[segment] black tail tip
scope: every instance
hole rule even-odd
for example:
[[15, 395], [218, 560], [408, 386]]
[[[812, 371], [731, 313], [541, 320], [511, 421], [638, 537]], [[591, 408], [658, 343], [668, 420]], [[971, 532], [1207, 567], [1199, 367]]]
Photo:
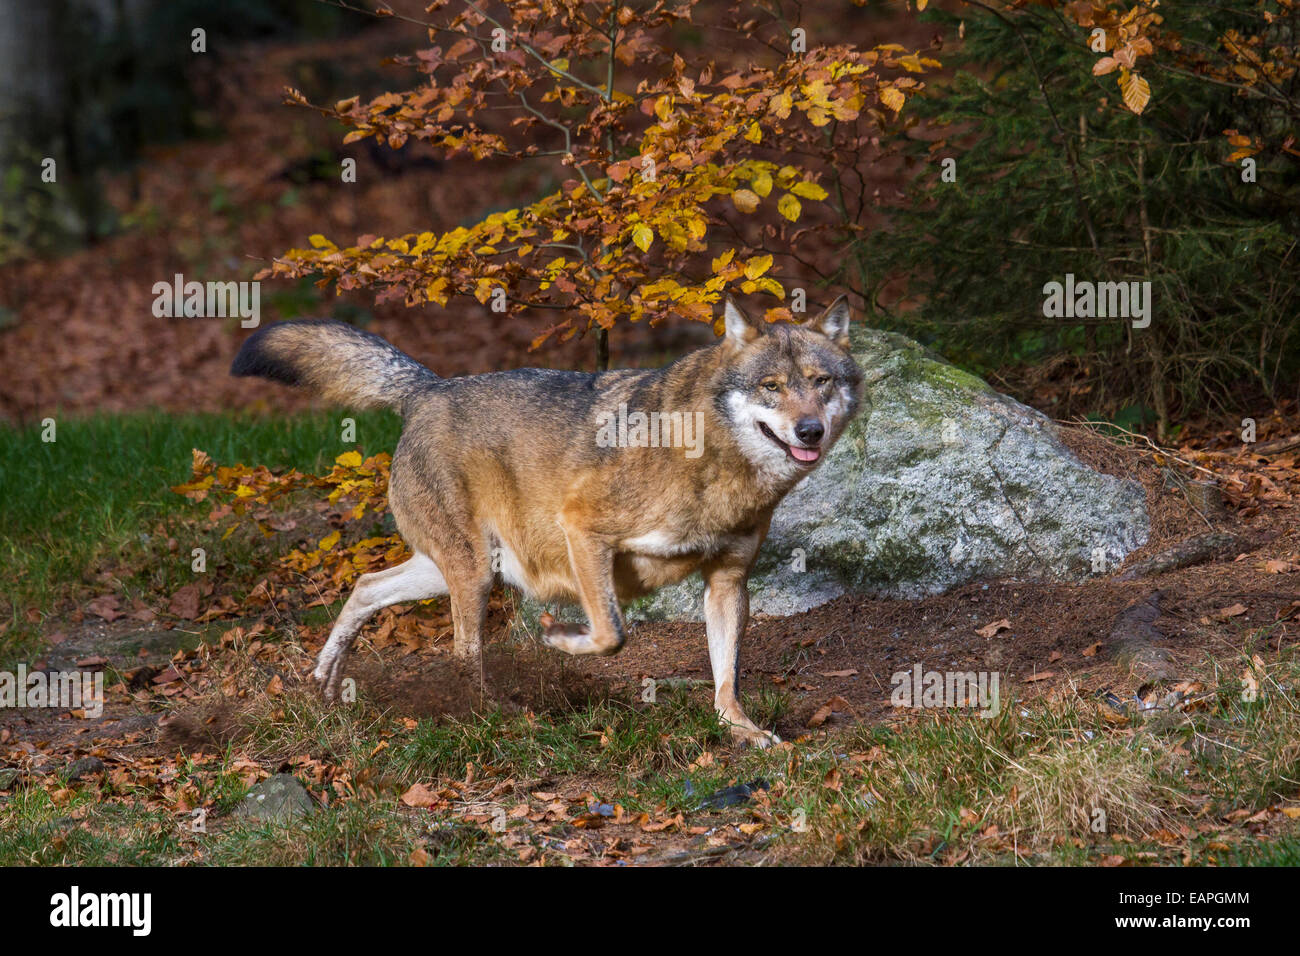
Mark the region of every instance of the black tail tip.
[[301, 377], [291, 363], [273, 353], [268, 336], [275, 331], [277, 325], [270, 325], [258, 330], [245, 341], [233, 361], [230, 370], [230, 375], [238, 377], [260, 377], [283, 384], [294, 386], [302, 384]]

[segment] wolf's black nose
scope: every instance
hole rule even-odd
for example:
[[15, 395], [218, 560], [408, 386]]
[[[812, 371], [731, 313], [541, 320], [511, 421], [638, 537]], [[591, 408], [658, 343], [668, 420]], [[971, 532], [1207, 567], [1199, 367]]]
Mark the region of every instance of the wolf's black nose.
[[794, 430], [796, 437], [804, 444], [810, 446], [818, 445], [824, 434], [824, 427], [818, 419], [808, 418], [796, 423]]

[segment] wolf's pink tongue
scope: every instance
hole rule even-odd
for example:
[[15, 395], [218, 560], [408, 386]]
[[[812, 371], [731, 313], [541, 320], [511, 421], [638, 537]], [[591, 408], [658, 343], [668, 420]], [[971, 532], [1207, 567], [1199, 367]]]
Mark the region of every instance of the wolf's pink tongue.
[[820, 452], [815, 449], [808, 449], [792, 446], [790, 448], [791, 454], [798, 460], [804, 462], [812, 462], [817, 461], [820, 456]]

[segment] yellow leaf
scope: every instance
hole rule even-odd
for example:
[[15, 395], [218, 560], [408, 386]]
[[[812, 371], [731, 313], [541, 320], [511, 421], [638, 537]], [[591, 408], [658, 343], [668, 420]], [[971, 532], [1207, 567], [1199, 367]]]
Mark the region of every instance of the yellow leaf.
[[314, 234], [309, 237], [309, 241], [312, 246], [316, 248], [334, 248], [333, 244], [321, 234]]
[[214, 482], [214, 476], [209, 475], [199, 480], [181, 485], [173, 486], [171, 490], [179, 494], [183, 494], [187, 495], [191, 494], [195, 495], [195, 500], [202, 500], [206, 497], [207, 489], [210, 489]]
[[632, 232], [632, 240], [635, 245], [644, 252], [648, 250], [654, 239], [654, 234], [650, 227], [643, 223], [637, 225]]
[[654, 111], [657, 118], [662, 122], [667, 120], [672, 110], [671, 96], [665, 95], [660, 97], [655, 101]]
[[340, 538], [340, 532], [336, 530], [319, 541], [319, 549], [325, 551], [330, 550], [336, 546]]
[[732, 199], [733, 203], [738, 210], [745, 213], [751, 213], [758, 207], [760, 200], [759, 196], [754, 192], [748, 189], [739, 189], [732, 193]]
[[773, 256], [770, 254], [752, 257], [746, 264], [744, 272], [747, 279], [753, 280], [757, 279], [769, 270], [773, 262]]
[[799, 201], [793, 193], [787, 193], [783, 195], [778, 204], [778, 210], [780, 214], [792, 222], [797, 220], [801, 213], [801, 205]]
[[449, 282], [445, 277], [439, 277], [427, 287], [426, 294], [428, 300], [444, 306], [449, 302], [449, 296], [444, 292]]
[[824, 200], [828, 194], [826, 190], [816, 183], [801, 181], [794, 184], [790, 187], [790, 191], [796, 195], [803, 198], [815, 200]]
[[922, 12], [925, 10], [929, 0], [917, 0], [917, 11]]
[[756, 176], [751, 183], [754, 192], [761, 197], [765, 197], [770, 194], [773, 184], [772, 178], [769, 172], [763, 171]]
[[760, 143], [762, 136], [761, 129], [758, 123], [754, 122], [750, 126], [746, 133], [744, 138], [749, 141], [755, 143]]
[[821, 127], [827, 125], [833, 116], [829, 110], [819, 107], [814, 106], [806, 110], [807, 117], [812, 126]]
[[800, 87], [812, 106], [826, 108], [830, 107], [829, 93], [834, 90], [824, 79], [816, 79]]
[[336, 457], [336, 464], [346, 467], [355, 468], [360, 466], [363, 461], [362, 456], [357, 451], [353, 450], [344, 453]]
[[712, 260], [711, 267], [713, 272], [717, 273], [730, 264], [735, 255], [735, 249], [733, 248], [728, 250], [720, 256]]
[[889, 108], [896, 112], [901, 111], [905, 101], [904, 95], [897, 88], [889, 87], [880, 92], [880, 100]]
[[1125, 105], [1135, 114], [1141, 114], [1150, 99], [1150, 87], [1146, 80], [1138, 74], [1127, 71], [1122, 71], [1119, 83]]

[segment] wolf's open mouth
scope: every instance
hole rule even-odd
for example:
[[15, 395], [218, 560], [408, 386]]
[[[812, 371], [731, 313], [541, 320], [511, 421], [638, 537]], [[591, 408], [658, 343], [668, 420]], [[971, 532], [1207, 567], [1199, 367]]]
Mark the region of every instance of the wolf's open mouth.
[[780, 440], [771, 429], [762, 422], [757, 422], [759, 429], [773, 442], [787, 453], [793, 459], [803, 464], [810, 464], [816, 462], [820, 457], [820, 450], [813, 448], [805, 448], [791, 445]]

